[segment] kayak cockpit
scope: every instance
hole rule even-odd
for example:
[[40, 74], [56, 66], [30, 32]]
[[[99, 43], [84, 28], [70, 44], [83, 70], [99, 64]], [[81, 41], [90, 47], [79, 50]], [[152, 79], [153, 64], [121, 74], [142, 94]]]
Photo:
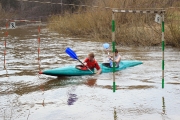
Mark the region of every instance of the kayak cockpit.
[[[75, 68], [79, 70], [86, 71], [89, 69], [85, 66], [83, 65], [76, 65]], [[102, 63], [102, 65], [103, 67], [112, 68], [110, 65], [110, 63]], [[94, 70], [92, 69], [91, 69], [92, 71]], [[117, 66], [116, 68], [118, 68]]]
[[[110, 63], [102, 63], [102, 66], [104, 66], [108, 68], [114, 68], [110, 66]], [[114, 67], [116, 68], [120, 67], [118, 66], [119, 67]]]
[[[76, 65], [75, 68], [79, 70], [85, 71], [89, 71], [88, 67], [87, 67], [83, 65]], [[92, 71], [94, 71], [94, 69], [89, 69]]]

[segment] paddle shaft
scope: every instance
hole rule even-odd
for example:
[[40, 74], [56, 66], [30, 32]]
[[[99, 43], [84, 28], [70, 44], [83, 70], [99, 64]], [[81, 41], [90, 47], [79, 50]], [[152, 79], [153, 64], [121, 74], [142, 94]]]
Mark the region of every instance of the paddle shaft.
[[103, 46], [107, 51], [108, 57], [109, 55], [109, 50], [108, 52], [109, 46], [109, 44], [108, 43], [104, 43]]
[[87, 69], [93, 73], [95, 73], [89, 69], [85, 64], [78, 59], [77, 59], [80, 63], [84, 65]]

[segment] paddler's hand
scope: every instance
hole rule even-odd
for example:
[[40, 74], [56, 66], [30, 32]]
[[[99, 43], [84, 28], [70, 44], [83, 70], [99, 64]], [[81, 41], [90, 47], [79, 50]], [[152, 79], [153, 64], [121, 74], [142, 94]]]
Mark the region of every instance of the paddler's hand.
[[113, 56], [110, 56], [109, 54], [109, 60], [113, 60]]
[[100, 74], [101, 74], [102, 70], [100, 68], [95, 74], [96, 76]]

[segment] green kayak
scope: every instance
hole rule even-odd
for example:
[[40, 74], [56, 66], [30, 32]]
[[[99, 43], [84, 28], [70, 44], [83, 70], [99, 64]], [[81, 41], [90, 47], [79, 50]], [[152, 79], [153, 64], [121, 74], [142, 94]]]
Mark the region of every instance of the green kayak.
[[[91, 71], [87, 70], [81, 70], [77, 68], [76, 69], [76, 65], [72, 65], [70, 66], [66, 66], [64, 67], [51, 69], [45, 70], [41, 72], [38, 73], [41, 74], [42, 74], [54, 76], [77, 76], [88, 75], [92, 75], [93, 73]], [[142, 62], [141, 61], [131, 60], [122, 60], [120, 63], [118, 68], [115, 68], [116, 71], [119, 71], [125, 69], [129, 67], [131, 67], [142, 64]], [[113, 72], [113, 68], [109, 67], [108, 64], [109, 63], [99, 63], [100, 66], [102, 70], [102, 73], [106, 73]], [[95, 71], [93, 70], [92, 70], [93, 72]]]

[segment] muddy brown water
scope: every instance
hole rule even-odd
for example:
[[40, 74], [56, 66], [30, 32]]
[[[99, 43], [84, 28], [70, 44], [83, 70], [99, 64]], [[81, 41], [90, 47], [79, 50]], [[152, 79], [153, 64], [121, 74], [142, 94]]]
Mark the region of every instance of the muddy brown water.
[[[78, 55], [79, 59], [83, 60], [91, 50], [96, 54], [96, 58], [99, 62], [103, 62], [105, 59], [105, 54], [102, 47], [103, 42], [92, 42], [86, 39], [80, 39], [68, 37], [62, 37], [62, 35], [49, 31], [43, 26], [41, 30], [40, 59], [42, 60], [38, 64], [38, 44], [37, 39], [38, 35], [37, 26], [31, 25], [27, 26], [23, 26], [9, 31], [9, 37], [4, 37], [4, 29], [2, 29], [0, 35], [1, 39], [0, 50], [1, 61], [0, 72], [0, 119], [5, 120], [86, 120], [129, 120], [133, 119], [142, 120], [150, 120], [154, 119], [159, 120], [180, 120], [180, 64], [180, 50], [177, 48], [167, 47], [165, 50], [165, 82], [164, 89], [162, 89], [162, 70], [161, 63], [162, 57], [161, 46], [153, 47], [129, 47], [117, 46], [123, 59], [126, 60], [139, 60], [143, 62], [143, 64], [117, 72], [115, 74], [117, 88], [116, 92], [113, 92], [112, 87], [112, 73], [105, 73], [95, 77], [91, 76], [57, 77], [42, 75], [38, 75], [39, 67], [42, 70], [74, 64], [80, 64], [77, 62], [70, 58], [64, 51], [66, 47], [71, 47]], [[7, 45], [6, 64], [7, 72], [4, 68], [4, 40], [7, 39]]]

